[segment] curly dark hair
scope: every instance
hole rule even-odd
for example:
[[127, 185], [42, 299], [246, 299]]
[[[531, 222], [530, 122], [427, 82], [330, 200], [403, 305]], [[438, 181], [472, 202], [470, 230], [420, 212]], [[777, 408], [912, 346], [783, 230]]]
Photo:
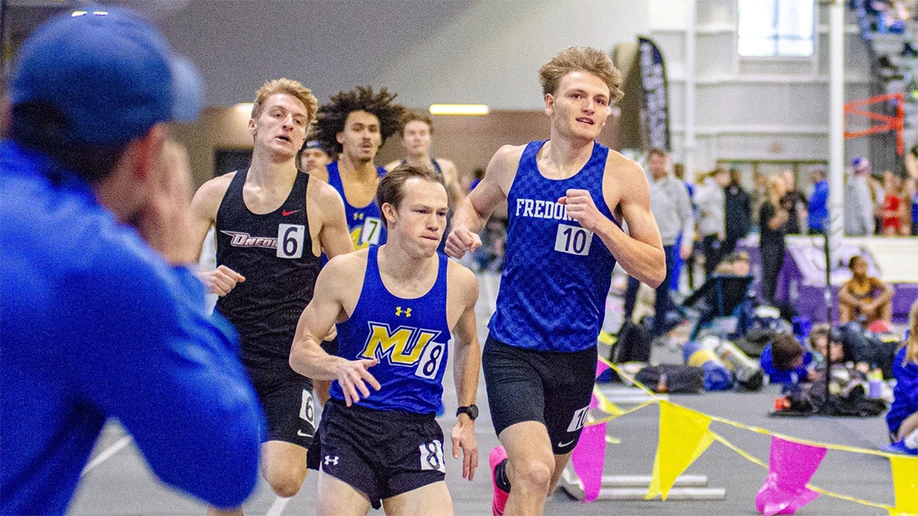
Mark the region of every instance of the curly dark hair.
[[364, 111], [378, 117], [380, 124], [380, 132], [383, 143], [390, 137], [398, 132], [400, 125], [400, 120], [407, 110], [404, 106], [392, 103], [398, 94], [390, 93], [386, 88], [382, 88], [375, 94], [372, 86], [359, 86], [353, 90], [346, 92], [342, 91], [331, 97], [330, 102], [321, 106], [318, 111], [317, 119], [315, 125], [315, 138], [322, 143], [323, 147], [333, 152], [341, 153], [342, 145], [337, 140], [337, 134], [344, 131], [347, 116], [351, 113], [357, 111]]

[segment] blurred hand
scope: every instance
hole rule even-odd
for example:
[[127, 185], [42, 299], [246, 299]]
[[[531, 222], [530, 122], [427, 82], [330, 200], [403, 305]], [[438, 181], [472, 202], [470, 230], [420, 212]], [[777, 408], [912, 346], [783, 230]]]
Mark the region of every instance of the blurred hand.
[[205, 284], [208, 292], [217, 294], [221, 297], [225, 296], [235, 287], [237, 283], [245, 281], [245, 277], [222, 264], [217, 269], [210, 271], [202, 272], [197, 274], [198, 278]]
[[177, 265], [197, 262], [199, 250], [191, 238], [191, 219], [190, 204], [192, 193], [191, 173], [187, 155], [184, 148], [179, 144], [166, 139], [151, 173], [151, 179], [153, 190], [149, 201], [140, 211], [134, 223], [141, 236], [170, 263]]

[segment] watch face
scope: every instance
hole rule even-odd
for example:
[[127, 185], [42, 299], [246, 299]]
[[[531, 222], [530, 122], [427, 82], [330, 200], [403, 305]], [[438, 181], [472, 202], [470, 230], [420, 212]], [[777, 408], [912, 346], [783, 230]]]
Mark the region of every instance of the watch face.
[[457, 411], [457, 416], [464, 413], [468, 415], [470, 419], [474, 420], [478, 418], [479, 412], [477, 405], [471, 405], [466, 407], [460, 407]]

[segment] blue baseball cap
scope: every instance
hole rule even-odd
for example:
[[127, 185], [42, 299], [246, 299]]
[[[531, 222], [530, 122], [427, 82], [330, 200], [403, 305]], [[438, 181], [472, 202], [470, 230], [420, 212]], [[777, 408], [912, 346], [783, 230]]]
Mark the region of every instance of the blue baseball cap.
[[155, 124], [166, 121], [190, 121], [196, 118], [203, 104], [203, 90], [200, 75], [190, 62], [173, 51], [163, 36], [148, 23], [129, 11], [107, 7], [98, 9], [96, 14], [90, 6], [82, 16], [61, 15], [42, 25], [21, 47], [10, 82], [9, 96], [12, 106], [29, 103], [49, 106], [58, 109], [67, 121], [60, 135], [64, 143], [107, 144], [122, 144], [144, 135]]

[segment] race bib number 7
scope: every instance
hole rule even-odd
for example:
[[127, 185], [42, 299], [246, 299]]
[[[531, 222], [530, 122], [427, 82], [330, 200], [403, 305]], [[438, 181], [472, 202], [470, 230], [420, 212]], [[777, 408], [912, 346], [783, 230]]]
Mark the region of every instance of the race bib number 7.
[[564, 253], [585, 256], [589, 254], [593, 233], [581, 227], [559, 224], [558, 226], [555, 245], [555, 250]]
[[360, 233], [360, 240], [357, 244], [357, 247], [362, 248], [371, 245], [376, 245], [379, 243], [380, 235], [382, 231], [382, 222], [380, 218], [374, 217], [367, 217]]

